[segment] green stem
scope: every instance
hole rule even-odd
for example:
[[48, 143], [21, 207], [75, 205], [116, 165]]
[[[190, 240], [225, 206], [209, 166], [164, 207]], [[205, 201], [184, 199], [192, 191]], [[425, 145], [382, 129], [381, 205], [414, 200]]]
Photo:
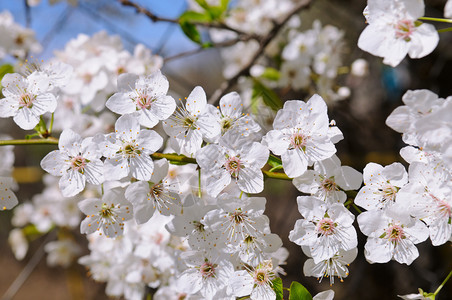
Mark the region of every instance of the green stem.
[[447, 32], [451, 32], [452, 31], [452, 27], [448, 27], [450, 28], [446, 28], [437, 30], [439, 34], [440, 33]]
[[353, 208], [360, 214], [363, 212], [353, 203], [352, 204]]
[[[6, 140], [0, 140], [0, 146], [11, 145], [35, 145], [39, 144], [58, 145], [58, 139], [53, 137], [49, 137], [42, 139], [28, 139]], [[154, 159], [161, 159], [165, 158], [170, 161], [175, 162], [188, 163], [195, 164], [197, 163], [195, 158], [188, 157], [183, 155], [172, 154], [158, 153], [154, 153], [150, 155]], [[266, 178], [271, 178], [291, 181], [292, 179], [288, 177], [285, 173], [279, 172], [273, 172], [262, 170], [263, 173]]]
[[52, 113], [51, 116], [51, 118], [48, 131], [49, 135], [51, 135], [53, 127], [54, 119], [54, 113]]
[[28, 139], [8, 140], [0, 140], [0, 146], [11, 145], [35, 145], [39, 144], [56, 145], [58, 144], [58, 139], [51, 137], [47, 137], [49, 138], [37, 139]]
[[196, 159], [194, 158], [187, 157], [183, 155], [171, 154], [158, 153], [154, 153], [150, 155], [154, 159], [161, 159], [165, 158], [170, 161], [176, 162], [189, 163], [196, 164]]
[[201, 168], [198, 168], [198, 197], [201, 198], [202, 198], [201, 182]]
[[434, 293], [434, 296], [436, 296], [442, 288], [450, 278], [452, 275], [452, 270], [451, 270], [447, 277], [444, 280], [441, 284], [436, 290]]
[[441, 22], [448, 23], [452, 23], [452, 19], [439, 18], [425, 17], [420, 17], [419, 20], [430, 21]]
[[282, 180], [286, 180], [290, 181], [293, 180], [284, 173], [278, 172], [273, 172], [262, 170], [264, 177], [278, 179]]

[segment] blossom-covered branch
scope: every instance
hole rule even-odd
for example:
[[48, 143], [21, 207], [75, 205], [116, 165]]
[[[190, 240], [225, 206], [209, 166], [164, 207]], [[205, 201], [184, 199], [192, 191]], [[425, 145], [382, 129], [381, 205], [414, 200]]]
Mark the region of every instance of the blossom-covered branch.
[[274, 27], [272, 29], [268, 34], [264, 36], [260, 42], [259, 48], [249, 62], [234, 76], [223, 83], [220, 88], [215, 91], [209, 99], [208, 103], [212, 104], [217, 102], [219, 98], [233, 86], [235, 85], [240, 77], [248, 75], [251, 68], [260, 56], [261, 56], [268, 45], [271, 42], [284, 26], [291, 18], [293, 16], [309, 6], [311, 4], [311, 0], [303, 0], [298, 3], [283, 19], [274, 23]]

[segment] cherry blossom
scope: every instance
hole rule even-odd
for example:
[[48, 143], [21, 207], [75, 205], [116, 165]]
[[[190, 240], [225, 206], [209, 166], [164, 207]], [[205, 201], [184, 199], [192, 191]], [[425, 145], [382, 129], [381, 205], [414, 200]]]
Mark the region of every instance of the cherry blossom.
[[439, 39], [438, 33], [433, 25], [420, 22], [416, 20], [424, 15], [424, 5], [423, 1], [399, 0], [382, 1], [376, 0], [368, 0], [367, 13], [366, 18], [369, 25], [364, 30], [361, 34], [358, 41], [358, 47], [374, 55], [384, 58], [383, 62], [394, 67], [398, 65], [404, 58], [407, 54], [412, 58], [421, 58], [431, 53], [437, 46]]

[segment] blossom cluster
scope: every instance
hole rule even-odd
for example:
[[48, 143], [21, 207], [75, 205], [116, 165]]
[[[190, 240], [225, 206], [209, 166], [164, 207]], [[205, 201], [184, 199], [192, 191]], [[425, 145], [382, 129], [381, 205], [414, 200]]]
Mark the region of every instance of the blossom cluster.
[[[106, 282], [106, 293], [110, 296], [142, 300], [148, 288], [155, 289], [154, 299], [234, 299], [247, 296], [251, 299], [277, 299], [273, 281], [281, 275], [288, 255], [280, 237], [271, 231], [269, 218], [264, 214], [267, 199], [259, 195], [264, 189], [265, 174], [284, 176], [303, 194], [296, 199], [300, 216], [288, 238], [298, 245], [308, 258], [303, 269], [305, 276], [328, 277], [332, 285], [337, 276], [341, 281], [349, 275], [348, 265], [356, 258], [358, 239], [350, 206], [357, 205], [366, 210], [357, 217], [358, 228], [367, 238], [364, 254], [369, 263], [383, 263], [393, 260], [410, 265], [418, 256], [417, 244], [429, 238], [434, 246], [445, 244], [452, 236], [451, 125], [452, 97], [441, 99], [429, 90], [408, 91], [403, 97], [404, 106], [398, 107], [387, 119], [386, 124], [401, 134], [407, 146], [399, 153], [409, 164], [408, 172], [400, 162], [385, 166], [370, 162], [361, 173], [348, 166], [342, 166], [334, 145], [344, 138], [335, 121], [329, 119], [326, 100], [342, 100], [344, 91], [333, 87], [340, 68], [344, 33], [335, 27], [314, 22], [312, 29], [300, 33], [298, 19], [294, 18], [266, 54], [282, 53], [278, 63], [259, 59], [251, 70], [252, 76], [274, 88], [309, 89], [314, 78], [316, 91], [308, 100], [286, 100], [272, 120], [271, 129], [247, 111], [247, 93], [230, 92], [222, 96], [217, 107], [209, 104], [204, 89], [198, 85], [182, 100], [173, 99], [168, 79], [161, 72], [163, 60], [138, 44], [133, 54], [125, 50], [118, 37], [101, 32], [91, 37], [83, 34], [72, 40], [47, 63], [21, 67], [3, 77], [0, 117], [11, 118], [21, 129], [34, 130], [45, 139], [55, 131], [60, 132], [57, 149], [44, 156], [40, 165], [47, 173], [44, 191], [15, 208], [10, 242], [17, 258], [22, 259], [27, 253], [29, 231], [44, 234], [58, 227], [58, 240], [45, 245], [49, 265], [69, 266], [82, 253], [70, 231], [78, 227], [88, 238], [90, 253], [78, 259], [96, 281]], [[387, 1], [385, 5], [369, 0], [365, 15], [369, 24], [361, 36], [359, 46], [374, 52], [368, 37], [374, 34], [380, 41], [376, 55], [385, 57], [385, 62], [396, 66], [407, 53], [412, 57], [421, 57], [432, 52], [437, 40], [428, 24], [418, 24], [416, 20], [423, 15], [423, 5], [402, 0]], [[242, 0], [225, 19], [226, 24], [254, 34], [266, 34], [273, 22], [293, 8], [295, 1], [268, 1], [261, 9], [254, 9], [253, 2]], [[19, 203], [13, 191], [17, 187], [11, 175], [14, 158], [11, 146], [0, 149], [0, 209], [11, 209]], [[224, 75], [231, 78], [250, 58], [258, 46], [252, 38], [223, 52], [230, 59], [241, 58], [237, 64], [228, 64]], [[211, 36], [216, 42], [232, 38], [215, 29]], [[276, 81], [266, 77], [270, 67], [276, 67]], [[327, 292], [316, 299], [332, 299], [332, 293]], [[388, 52], [393, 45], [404, 50]], [[51, 127], [46, 128], [46, 119], [50, 116]]]
[[403, 133], [403, 140], [410, 145], [401, 149], [400, 154], [409, 164], [408, 173], [402, 164], [394, 163], [384, 167], [378, 164], [370, 163], [364, 168], [364, 181], [365, 185], [359, 192], [355, 199], [355, 203], [368, 210], [358, 216], [358, 223], [362, 232], [369, 237], [365, 246], [365, 256], [370, 263], [383, 263], [393, 259], [401, 263], [411, 264], [413, 260], [417, 258], [419, 254], [415, 245], [429, 238], [434, 246], [442, 245], [451, 239], [452, 229], [451, 221], [452, 217], [452, 187], [450, 151], [452, 142], [451, 136], [450, 117], [452, 110], [452, 96], [442, 100], [435, 94], [427, 90], [406, 91], [402, 99], [405, 105], [395, 109], [386, 121], [387, 125], [398, 132]]
[[19, 24], [15, 22], [12, 14], [8, 11], [2, 11], [0, 14], [0, 34], [1, 38], [0, 47], [0, 59], [6, 58], [4, 57], [8, 55], [18, 58], [25, 59], [28, 53], [37, 53], [41, 51], [41, 46], [35, 37], [35, 33], [33, 30], [23, 27]]

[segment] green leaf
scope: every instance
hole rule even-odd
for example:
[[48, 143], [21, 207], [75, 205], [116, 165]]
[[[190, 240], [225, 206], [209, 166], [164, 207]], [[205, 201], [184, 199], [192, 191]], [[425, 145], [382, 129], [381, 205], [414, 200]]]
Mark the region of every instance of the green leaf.
[[209, 14], [205, 13], [198, 12], [194, 11], [185, 11], [179, 18], [179, 22], [207, 22], [205, 23], [212, 21], [212, 20]]
[[281, 278], [278, 277], [272, 281], [273, 287], [274, 292], [275, 290], [276, 296], [276, 300], [283, 300], [283, 287]]
[[293, 281], [290, 287], [289, 293], [290, 292], [289, 296], [289, 300], [312, 300], [312, 297], [308, 290], [301, 284], [295, 281]]
[[220, 7], [221, 7], [225, 10], [227, 10], [229, 4], [229, 0], [220, 0]]
[[199, 5], [203, 8], [207, 10], [209, 7], [209, 5], [206, 0], [195, 0], [198, 5]]
[[270, 156], [267, 162], [270, 166], [274, 168], [282, 166], [282, 160], [275, 156], [271, 155]]
[[260, 77], [266, 79], [274, 81], [278, 81], [280, 77], [280, 73], [277, 69], [269, 67], [265, 69], [263, 73]]
[[213, 21], [208, 13], [201, 13], [193, 11], [185, 11], [179, 18], [179, 24], [182, 30], [186, 36], [196, 43], [202, 44], [201, 36], [196, 26], [192, 22], [205, 22], [207, 23]]
[[2, 88], [1, 81], [6, 74], [10, 73], [14, 73], [14, 69], [13, 65], [9, 64], [5, 64], [0, 66], [0, 97], [3, 97], [3, 95], [1, 91]]
[[0, 66], [0, 81], [4, 76], [5, 75], [9, 73], [14, 73], [14, 69], [13, 65], [9, 64], [5, 64]]
[[271, 108], [272, 110], [277, 111], [282, 108], [282, 103], [276, 93], [265, 86], [259, 81], [257, 79], [253, 79], [254, 85], [253, 83], [252, 99], [252, 103], [258, 101], [259, 99], [263, 99], [264, 104]]
[[196, 43], [201, 44], [201, 36], [195, 25], [191, 24], [193, 23], [185, 22], [180, 22], [180, 25], [182, 30], [189, 39]]
[[227, 9], [229, 2], [229, 0], [221, 0], [220, 5], [216, 6], [212, 5], [209, 5], [206, 0], [195, 0], [205, 11], [211, 18], [211, 20], [218, 20], [222, 18], [224, 14]]
[[188, 162], [174, 161], [169, 160], [169, 163], [175, 165], [185, 165], [190, 163]]

